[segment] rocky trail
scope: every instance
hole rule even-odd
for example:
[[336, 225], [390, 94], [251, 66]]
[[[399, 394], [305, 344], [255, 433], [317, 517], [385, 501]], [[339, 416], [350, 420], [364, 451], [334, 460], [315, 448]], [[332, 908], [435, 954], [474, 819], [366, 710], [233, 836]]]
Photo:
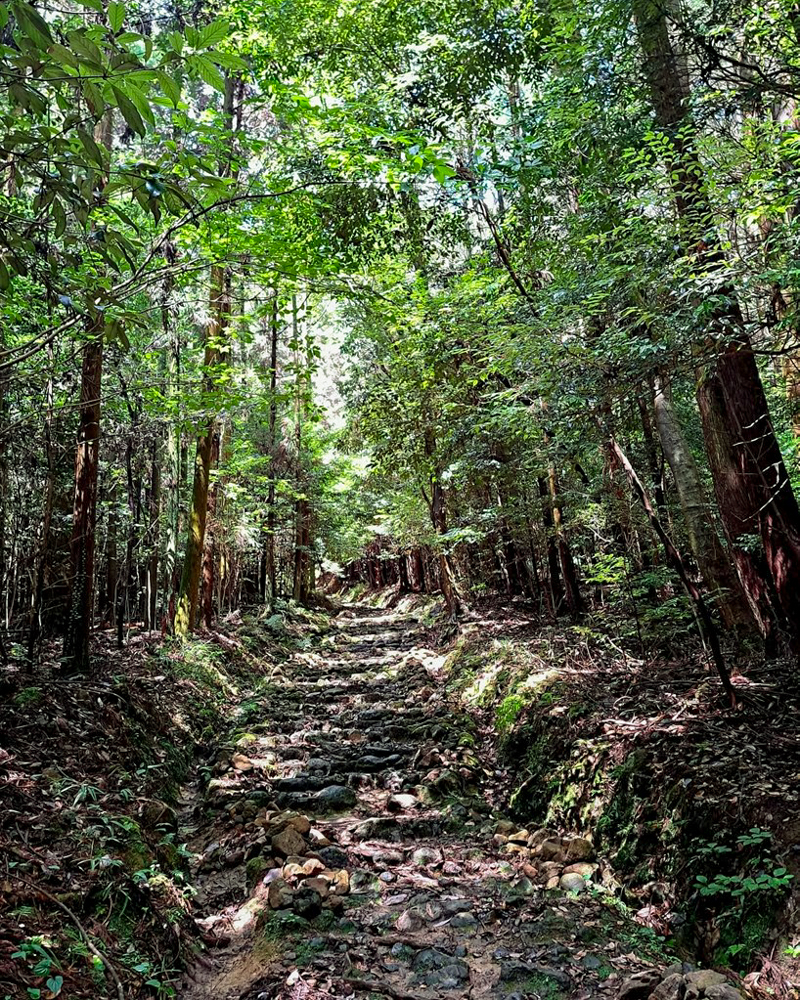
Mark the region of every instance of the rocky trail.
[[566, 836], [564, 831], [522, 830], [501, 814], [502, 775], [473, 720], [447, 701], [441, 674], [442, 658], [425, 646], [423, 630], [412, 617], [357, 606], [346, 608], [333, 618], [333, 630], [282, 666], [267, 688], [241, 708], [241, 737], [219, 755], [203, 801], [186, 803], [185, 832], [196, 858], [196, 918], [208, 946], [177, 993], [181, 1000], [271, 1000], [278, 998], [507, 998], [612, 997], [688, 1000], [705, 996], [731, 1000], [739, 995], [723, 976], [674, 964], [616, 904], [614, 872], [595, 854], [590, 831]]

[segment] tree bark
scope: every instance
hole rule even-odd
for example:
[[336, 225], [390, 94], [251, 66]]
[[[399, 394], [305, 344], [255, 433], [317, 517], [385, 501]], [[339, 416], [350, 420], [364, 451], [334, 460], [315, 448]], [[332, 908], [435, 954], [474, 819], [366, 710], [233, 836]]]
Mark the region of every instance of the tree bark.
[[[175, 616], [174, 629], [177, 636], [187, 636], [195, 627], [198, 607], [202, 560], [207, 519], [210, 473], [217, 421], [215, 416], [211, 414], [197, 440], [191, 502], [182, 574]], [[206, 398], [210, 399], [214, 389], [215, 376], [227, 348], [225, 340], [231, 309], [229, 283], [226, 279], [225, 268], [216, 264], [211, 273], [210, 309], [211, 317], [206, 332], [203, 381]]]
[[707, 587], [713, 595], [723, 621], [727, 627], [746, 632], [752, 631], [754, 624], [753, 614], [745, 597], [740, 581], [720, 540], [714, 525], [714, 516], [709, 504], [696, 463], [672, 404], [671, 388], [667, 377], [659, 376], [655, 379], [653, 406], [656, 427], [663, 452], [672, 472], [685, 524], [689, 546]]
[[640, 501], [655, 533], [663, 545], [667, 561], [673, 568], [679, 577], [693, 605], [710, 647], [714, 663], [722, 685], [731, 702], [732, 706], [736, 704], [736, 696], [721, 649], [717, 629], [707, 605], [688, 573], [678, 550], [665, 530], [646, 491], [628, 458], [619, 445], [613, 433], [607, 433], [610, 448], [627, 477], [632, 490]]
[[67, 625], [63, 648], [63, 658], [66, 671], [72, 673], [87, 672], [89, 665], [89, 648], [93, 619], [94, 568], [99, 457], [99, 447], [103, 353], [103, 317], [98, 315], [92, 321], [88, 341], [83, 351], [73, 510], [73, 524], [70, 545], [70, 599], [68, 609]]
[[[93, 627], [94, 575], [99, 458], [99, 447], [103, 358], [104, 317], [100, 311], [93, 309], [88, 322], [87, 337], [82, 356], [79, 422], [76, 452], [72, 534], [70, 544], [70, 595], [62, 655], [64, 668], [69, 673], [86, 672], [89, 666], [90, 635]], [[113, 111], [108, 109], [95, 129], [95, 140], [110, 151], [112, 145]], [[103, 188], [108, 178], [98, 178], [99, 188]]]
[[[669, 143], [670, 160], [667, 164], [684, 254], [691, 253], [710, 275], [720, 275], [719, 304], [710, 321], [706, 347], [710, 360], [701, 368], [697, 396], [719, 509], [749, 602], [758, 615], [767, 603], [776, 617], [788, 630], [795, 650], [800, 648], [800, 514], [770, 417], [763, 386], [735, 290], [724, 283], [724, 257], [716, 236], [716, 221], [706, 192], [704, 168], [697, 153], [694, 132], [688, 109], [688, 80], [682, 56], [671, 41], [666, 7], [657, 0], [633, 0], [634, 15], [644, 58], [644, 67], [656, 119]], [[753, 556], [751, 538], [760, 535], [764, 553]]]
[[264, 596], [270, 608], [274, 608], [277, 595], [276, 550], [275, 540], [276, 522], [277, 441], [276, 437], [277, 419], [277, 379], [279, 328], [278, 291], [276, 286], [274, 293], [270, 325], [270, 367], [269, 378], [270, 392], [269, 415], [269, 457], [270, 461], [267, 503], [267, 517], [265, 547], [265, 575], [269, 590]]

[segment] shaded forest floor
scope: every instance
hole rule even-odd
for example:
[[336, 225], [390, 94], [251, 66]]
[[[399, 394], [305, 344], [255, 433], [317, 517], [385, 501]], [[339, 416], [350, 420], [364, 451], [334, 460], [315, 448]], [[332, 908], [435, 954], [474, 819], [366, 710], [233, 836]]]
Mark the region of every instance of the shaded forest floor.
[[[727, 967], [760, 970], [744, 982], [756, 995], [793, 995], [793, 888], [798, 754], [794, 687], [780, 665], [740, 680], [744, 706], [735, 714], [721, 706], [699, 656], [645, 665], [610, 647], [534, 623], [524, 610], [487, 606], [454, 637], [437, 632], [427, 607], [408, 601], [392, 609], [354, 604], [337, 612], [228, 623], [227, 632], [181, 647], [145, 640], [122, 652], [109, 650], [103, 681], [65, 680], [45, 668], [31, 678], [9, 673], [2, 722], [2, 852], [6, 867], [0, 890], [0, 997], [177, 996], [190, 1000], [301, 998], [608, 997], [731, 1000], [743, 983]], [[712, 976], [692, 970], [708, 964], [724, 970]]]

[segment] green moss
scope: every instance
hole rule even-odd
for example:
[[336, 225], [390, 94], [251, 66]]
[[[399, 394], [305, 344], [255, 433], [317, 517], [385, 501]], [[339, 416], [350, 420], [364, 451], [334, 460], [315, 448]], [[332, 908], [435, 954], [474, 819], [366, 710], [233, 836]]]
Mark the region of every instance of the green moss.
[[558, 1000], [564, 995], [562, 988], [556, 979], [542, 973], [534, 973], [521, 980], [514, 980], [507, 984], [508, 992], [520, 993], [537, 997], [541, 1000]]
[[265, 858], [261, 856], [257, 856], [250, 859], [246, 864], [246, 876], [248, 888], [252, 888], [266, 873], [269, 868], [269, 864]]
[[521, 695], [515, 694], [506, 696], [497, 708], [495, 718], [495, 724], [498, 731], [502, 734], [508, 730], [513, 726], [523, 709], [525, 704], [524, 700]]

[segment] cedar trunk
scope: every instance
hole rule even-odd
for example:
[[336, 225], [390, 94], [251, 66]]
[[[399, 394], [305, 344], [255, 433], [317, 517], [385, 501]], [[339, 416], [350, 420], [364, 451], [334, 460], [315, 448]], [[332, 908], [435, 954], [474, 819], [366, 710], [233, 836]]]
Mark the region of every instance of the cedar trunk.
[[672, 472], [683, 516], [690, 548], [708, 589], [714, 596], [723, 621], [728, 627], [747, 632], [753, 629], [753, 614], [747, 602], [739, 579], [715, 529], [714, 520], [696, 463], [673, 406], [670, 386], [665, 376], [655, 379], [653, 405], [656, 427], [664, 455]]
[[[733, 546], [741, 581], [754, 612], [766, 622], [765, 608], [789, 631], [794, 647], [800, 646], [800, 515], [769, 414], [765, 393], [735, 290], [725, 283], [723, 254], [715, 236], [715, 218], [704, 183], [704, 167], [697, 154], [689, 111], [688, 77], [683, 59], [670, 38], [669, 7], [654, 0], [634, 0], [634, 14], [644, 58], [644, 68], [656, 117], [670, 143], [669, 173], [684, 252], [692, 252], [711, 276], [719, 275], [719, 305], [710, 321], [706, 346], [709, 359], [700, 372], [697, 396], [717, 500], [725, 530]], [[752, 536], [760, 536], [763, 554], [752, 555]]]
[[92, 626], [97, 495], [98, 483], [100, 417], [103, 353], [103, 332], [102, 317], [93, 320], [89, 339], [83, 350], [78, 434], [76, 456], [72, 535], [70, 545], [70, 579], [71, 593], [63, 651], [65, 669], [70, 672], [85, 672], [89, 665], [89, 643]]

